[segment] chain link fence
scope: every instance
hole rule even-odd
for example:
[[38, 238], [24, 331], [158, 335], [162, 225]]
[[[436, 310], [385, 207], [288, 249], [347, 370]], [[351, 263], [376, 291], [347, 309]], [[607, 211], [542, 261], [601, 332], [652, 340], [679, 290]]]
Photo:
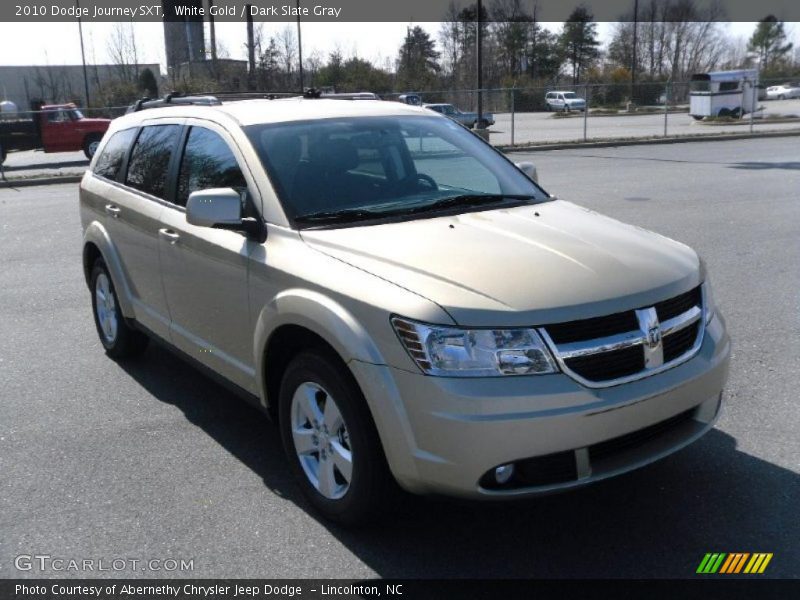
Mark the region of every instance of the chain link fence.
[[[638, 82], [632, 85], [630, 81], [608, 84], [588, 84], [514, 88], [482, 89], [482, 111], [489, 121], [489, 139], [494, 145], [509, 146], [540, 143], [645, 138], [800, 127], [800, 98], [774, 102], [767, 98], [767, 87], [788, 83], [784, 80], [761, 80], [758, 85], [758, 104], [756, 110], [735, 118], [700, 119], [689, 116], [691, 82]], [[478, 113], [478, 89], [425, 91], [418, 94], [424, 104], [451, 103], [460, 113]], [[554, 92], [569, 96], [571, 101], [565, 102], [553, 97]], [[385, 94], [384, 99], [396, 101], [401, 94]], [[460, 121], [470, 122], [455, 115]]]

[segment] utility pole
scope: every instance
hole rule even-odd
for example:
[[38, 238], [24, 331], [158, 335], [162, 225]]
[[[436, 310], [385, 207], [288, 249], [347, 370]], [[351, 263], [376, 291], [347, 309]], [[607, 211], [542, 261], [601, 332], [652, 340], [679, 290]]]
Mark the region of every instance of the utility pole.
[[300, 16], [300, 0], [297, 0], [297, 25], [298, 47], [299, 85], [301, 94], [304, 93], [304, 77], [302, 55], [301, 21]]
[[477, 26], [476, 39], [477, 84], [477, 120], [476, 129], [483, 129], [482, 122], [483, 124], [482, 86], [482, 9], [482, 0], [477, 0], [477, 9], [476, 22]]
[[212, 10], [214, 6], [214, 0], [208, 0], [209, 10], [209, 28], [211, 48], [211, 56], [214, 68], [216, 68], [217, 52], [216, 44], [215, 23], [214, 17], [212, 13]]
[[634, 88], [636, 79], [637, 61], [637, 39], [638, 17], [638, 0], [634, 0], [634, 10], [633, 33], [632, 59], [631, 70], [631, 80], [630, 101], [634, 103]]
[[255, 53], [254, 30], [253, 20], [251, 12], [251, 5], [247, 4], [245, 8], [246, 12], [247, 41], [248, 51], [249, 76], [248, 77], [248, 88], [251, 92], [255, 87]]
[[[88, 108], [90, 103], [89, 92], [89, 88], [85, 55], [83, 35], [82, 32], [82, 21], [79, 16], [78, 21], [80, 41], [83, 73], [85, 92], [85, 98], [86, 108]], [[79, 0], [76, 0], [76, 9], [78, 10], [78, 14], [80, 15], [80, 9]]]

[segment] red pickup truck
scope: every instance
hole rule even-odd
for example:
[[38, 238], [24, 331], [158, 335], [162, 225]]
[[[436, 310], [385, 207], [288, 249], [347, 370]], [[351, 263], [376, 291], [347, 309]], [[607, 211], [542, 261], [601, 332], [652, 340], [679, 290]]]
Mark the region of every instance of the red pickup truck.
[[85, 118], [75, 105], [69, 104], [40, 105], [35, 106], [30, 118], [0, 118], [0, 164], [4, 161], [8, 152], [14, 150], [41, 149], [48, 153], [83, 150], [86, 156], [91, 159], [111, 121], [103, 118]]

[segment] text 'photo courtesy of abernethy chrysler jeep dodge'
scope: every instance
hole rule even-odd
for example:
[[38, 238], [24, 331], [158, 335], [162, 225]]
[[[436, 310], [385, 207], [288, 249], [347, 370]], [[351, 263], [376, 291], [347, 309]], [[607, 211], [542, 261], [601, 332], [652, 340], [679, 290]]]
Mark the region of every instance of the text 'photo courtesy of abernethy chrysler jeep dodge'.
[[354, 525], [387, 514], [404, 491], [476, 499], [508, 499], [566, 490], [629, 471], [672, 453], [707, 433], [718, 417], [731, 346], [701, 259], [687, 246], [552, 197], [538, 185], [532, 164], [516, 165], [457, 122], [426, 109], [395, 102], [309, 98], [225, 100], [206, 95], [140, 103], [130, 113], [113, 121], [82, 181], [80, 191], [84, 270], [100, 340], [111, 359], [124, 360], [141, 353], [150, 339], [161, 341], [276, 419], [291, 469], [314, 507], [329, 519]]

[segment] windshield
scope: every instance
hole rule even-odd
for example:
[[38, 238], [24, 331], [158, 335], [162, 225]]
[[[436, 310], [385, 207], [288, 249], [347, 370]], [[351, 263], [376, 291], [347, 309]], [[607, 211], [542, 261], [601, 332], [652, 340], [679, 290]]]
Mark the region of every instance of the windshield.
[[[475, 202], [475, 196], [487, 196], [486, 208], [497, 208], [497, 198], [511, 203], [547, 201], [550, 197], [503, 156], [460, 125], [448, 119], [432, 116], [387, 116], [342, 118], [250, 126], [245, 129], [273, 183], [288, 216], [298, 221], [310, 215], [347, 211], [352, 214], [418, 215], [428, 207], [433, 211], [440, 209], [462, 211], [483, 209], [484, 204]], [[465, 204], [441, 201], [470, 196]]]
[[576, 99], [577, 97], [577, 95], [573, 92], [566, 92], [568, 93], [564, 93], [563, 95], [565, 99]]
[[78, 109], [72, 109], [71, 112], [71, 116], [73, 120], [80, 120], [84, 118], [84, 116], [80, 110]]

